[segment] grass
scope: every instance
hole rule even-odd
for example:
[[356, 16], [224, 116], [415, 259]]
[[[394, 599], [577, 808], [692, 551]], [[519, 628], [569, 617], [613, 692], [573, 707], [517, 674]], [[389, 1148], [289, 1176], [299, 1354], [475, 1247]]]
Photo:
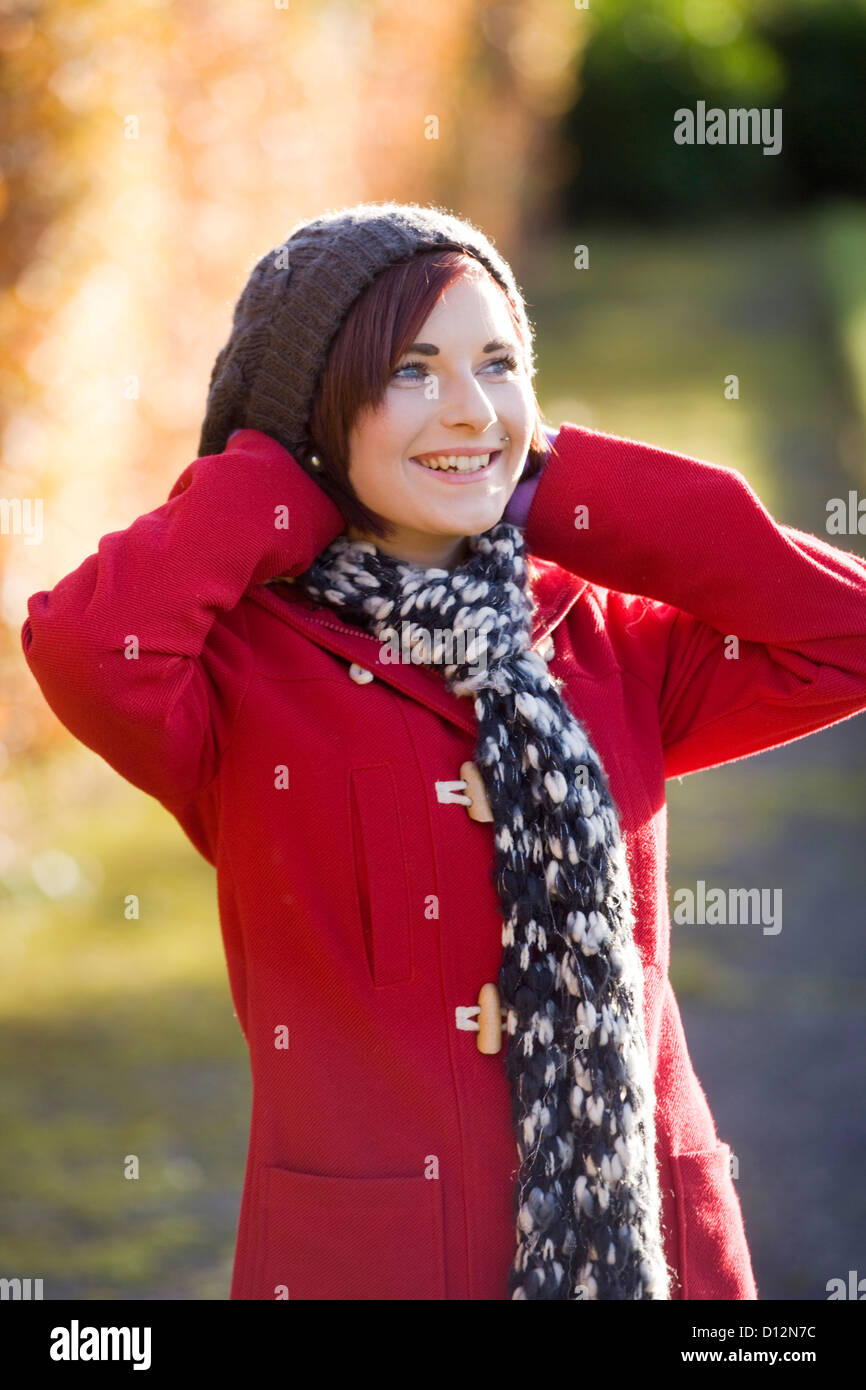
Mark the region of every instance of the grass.
[[[0, 982], [3, 1144], [0, 1150], [0, 1190], [3, 1194], [0, 1258], [4, 1270], [44, 1278], [46, 1298], [226, 1298], [249, 1121], [250, 1086], [247, 1053], [229, 993], [216, 906], [214, 870], [195, 852], [169, 814], [88, 751], [71, 743], [66, 751], [47, 765], [17, 768], [23, 827], [19, 855], [6, 870], [2, 903], [6, 969]], [[63, 881], [58, 865], [77, 865], [78, 877], [63, 895], [50, 897], [27, 869], [34, 856], [44, 865], [39, 879], [56, 894]], [[127, 920], [123, 903], [130, 892], [140, 897], [140, 919]]]

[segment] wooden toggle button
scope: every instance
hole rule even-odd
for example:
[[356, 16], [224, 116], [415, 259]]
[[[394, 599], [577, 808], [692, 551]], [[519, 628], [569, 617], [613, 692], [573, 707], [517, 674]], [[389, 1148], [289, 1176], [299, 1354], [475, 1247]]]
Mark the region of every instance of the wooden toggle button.
[[484, 822], [492, 822], [494, 818], [491, 811], [480, 771], [472, 761], [465, 761], [460, 768], [460, 778], [466, 782], [466, 794], [470, 797], [471, 803], [467, 808], [468, 815], [474, 820]]
[[481, 987], [478, 999], [479, 1008], [478, 1021], [479, 1028], [477, 1042], [479, 1051], [485, 1054], [495, 1054], [501, 1050], [502, 1038], [502, 1016], [499, 992], [496, 984], [488, 983]]

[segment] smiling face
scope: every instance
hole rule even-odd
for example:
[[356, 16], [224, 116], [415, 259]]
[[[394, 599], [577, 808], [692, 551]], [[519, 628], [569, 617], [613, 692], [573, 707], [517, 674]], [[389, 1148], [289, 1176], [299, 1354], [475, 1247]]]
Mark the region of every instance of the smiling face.
[[[466, 538], [488, 530], [500, 520], [521, 473], [532, 434], [536, 407], [531, 381], [503, 292], [483, 269], [462, 275], [447, 288], [398, 364], [378, 408], [360, 413], [350, 433], [348, 478], [360, 502], [392, 523], [395, 531], [386, 541], [350, 526], [346, 534], [353, 539], [368, 539], [396, 558], [427, 567], [454, 568], [468, 553]], [[461, 471], [444, 471], [415, 461], [421, 456], [428, 462], [466, 454], [459, 461]], [[476, 472], [462, 471], [467, 465], [474, 468], [481, 454], [489, 453], [487, 466]]]

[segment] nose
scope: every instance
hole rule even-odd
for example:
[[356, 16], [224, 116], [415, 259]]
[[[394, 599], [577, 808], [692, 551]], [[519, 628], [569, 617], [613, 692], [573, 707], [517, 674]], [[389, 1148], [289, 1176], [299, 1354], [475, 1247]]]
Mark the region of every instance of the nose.
[[485, 390], [484, 385], [470, 370], [451, 377], [440, 398], [440, 415], [443, 425], [452, 428], [464, 428], [480, 435], [485, 429], [496, 424], [498, 416]]

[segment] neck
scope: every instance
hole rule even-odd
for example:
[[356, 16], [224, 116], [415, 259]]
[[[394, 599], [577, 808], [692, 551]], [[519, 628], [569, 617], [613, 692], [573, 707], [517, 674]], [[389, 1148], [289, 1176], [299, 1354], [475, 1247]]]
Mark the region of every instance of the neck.
[[470, 549], [468, 536], [448, 538], [422, 533], [408, 533], [401, 531], [400, 535], [392, 539], [383, 539], [366, 533], [353, 526], [348, 526], [346, 534], [350, 540], [368, 540], [384, 553], [399, 561], [426, 569], [435, 567], [451, 571], [469, 559]]

